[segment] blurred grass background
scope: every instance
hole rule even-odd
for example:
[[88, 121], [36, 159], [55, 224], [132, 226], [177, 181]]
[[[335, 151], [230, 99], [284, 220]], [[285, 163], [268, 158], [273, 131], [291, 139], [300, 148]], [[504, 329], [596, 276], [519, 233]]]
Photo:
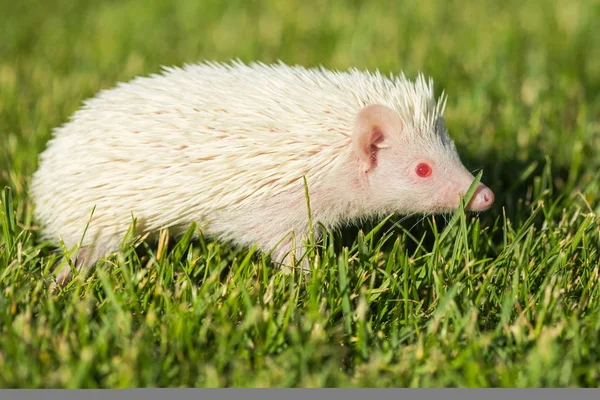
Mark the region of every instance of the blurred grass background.
[[[262, 386], [597, 386], [600, 356], [600, 301], [597, 282], [600, 143], [600, 1], [360, 1], [126, 0], [122, 1], [0, 0], [0, 185], [11, 187], [11, 197], [3, 196], [0, 256], [0, 385], [4, 387]], [[37, 243], [27, 185], [52, 129], [66, 121], [87, 97], [137, 75], [159, 72], [160, 67], [207, 60], [227, 61], [235, 58], [341, 69], [358, 67], [415, 76], [419, 70], [434, 78], [437, 91], [449, 94], [446, 123], [468, 168], [484, 170], [483, 181], [497, 192], [497, 205], [478, 220], [463, 219], [465, 226], [451, 230], [452, 243], [442, 243], [427, 224], [410, 231], [417, 237], [428, 234], [425, 248], [414, 243], [406, 230], [394, 231], [399, 239], [384, 266], [377, 252], [377, 240], [363, 244], [355, 233], [349, 237], [351, 254], [324, 258], [323, 275], [315, 278], [325, 292], [278, 274], [261, 261], [214, 243], [182, 244], [170, 257], [147, 264], [130, 251], [105, 264], [111, 272], [80, 281], [56, 298], [47, 292], [53, 260], [46, 245]]]

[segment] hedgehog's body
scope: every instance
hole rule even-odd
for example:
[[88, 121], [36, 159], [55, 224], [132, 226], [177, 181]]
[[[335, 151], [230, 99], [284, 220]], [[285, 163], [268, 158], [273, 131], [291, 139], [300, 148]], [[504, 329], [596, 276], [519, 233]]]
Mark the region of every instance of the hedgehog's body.
[[[422, 157], [437, 158], [443, 153], [443, 171], [451, 165], [472, 181], [472, 177], [462, 166], [441, 121], [443, 107], [434, 100], [432, 85], [421, 77], [413, 84], [402, 76], [389, 78], [356, 70], [341, 72], [274, 65], [232, 63], [228, 65], [207, 63], [178, 69], [167, 69], [164, 74], [134, 80], [89, 100], [70, 122], [59, 128], [41, 158], [40, 168], [33, 179], [32, 192], [45, 238], [62, 238], [68, 248], [78, 245], [89, 222], [83, 245], [88, 263], [118, 249], [134, 216], [137, 220], [138, 233], [155, 233], [162, 228], [170, 228], [176, 236], [186, 230], [192, 221], [197, 222], [205, 234], [244, 246], [257, 245], [268, 252], [292, 230], [300, 241], [308, 231], [308, 216], [302, 176], [307, 179], [314, 223], [320, 222], [329, 227], [365, 217], [393, 212], [430, 212], [450, 209], [458, 203], [454, 200], [419, 206], [414, 203], [423, 195], [436, 198], [434, 193], [425, 194], [390, 175], [394, 171], [378, 171], [385, 167], [385, 157], [378, 158], [375, 151], [394, 156], [394, 145], [403, 143], [405, 161], [414, 158], [414, 149], [408, 151], [406, 143], [423, 149]], [[275, 250], [275, 260], [283, 260], [291, 244], [289, 236]], [[394, 190], [388, 193], [372, 192], [387, 177]], [[397, 133], [381, 132], [388, 125]], [[393, 149], [380, 149], [382, 142]], [[361, 112], [378, 103], [374, 110]], [[363, 140], [362, 155], [358, 138]]]

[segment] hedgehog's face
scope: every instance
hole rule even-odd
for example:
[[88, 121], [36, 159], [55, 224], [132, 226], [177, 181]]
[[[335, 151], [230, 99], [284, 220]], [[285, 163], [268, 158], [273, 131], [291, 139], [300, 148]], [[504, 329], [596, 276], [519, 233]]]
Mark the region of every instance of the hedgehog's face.
[[[463, 166], [453, 146], [436, 145], [414, 142], [410, 143], [399, 141], [385, 151], [381, 151], [379, 155], [380, 162], [378, 165], [380, 172], [374, 170], [370, 180], [374, 189], [384, 194], [385, 200], [393, 208], [394, 203], [399, 206], [393, 211], [416, 213], [440, 213], [451, 212], [459, 206], [461, 196], [464, 196], [474, 179], [473, 175]], [[466, 209], [473, 211], [483, 211], [487, 209], [494, 203], [494, 193], [484, 185], [480, 183]]]
[[[363, 174], [368, 186], [370, 200], [376, 208], [403, 213], [434, 213], [451, 212], [459, 206], [461, 198], [472, 184], [474, 177], [463, 165], [452, 142], [443, 129], [438, 133], [427, 135], [407, 131], [399, 118], [392, 110], [379, 105], [366, 107], [359, 114], [352, 144], [362, 167], [358, 173]], [[494, 203], [494, 193], [484, 185], [480, 184], [467, 207], [470, 211], [482, 211], [487, 209]]]

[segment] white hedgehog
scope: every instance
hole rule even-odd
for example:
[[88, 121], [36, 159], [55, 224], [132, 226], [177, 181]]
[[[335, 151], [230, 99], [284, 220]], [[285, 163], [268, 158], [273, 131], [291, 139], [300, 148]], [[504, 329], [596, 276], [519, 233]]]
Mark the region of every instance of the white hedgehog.
[[[164, 69], [163, 74], [137, 78], [86, 101], [69, 122], [57, 129], [40, 158], [40, 167], [32, 179], [31, 191], [44, 238], [56, 241], [61, 237], [68, 249], [82, 243], [77, 261], [78, 268], [91, 265], [101, 257], [118, 250], [134, 216], [137, 220], [137, 234], [154, 234], [164, 228], [179, 236], [195, 221], [207, 235], [242, 246], [257, 246], [263, 251], [273, 251], [271, 260], [288, 265], [293, 231], [297, 244], [307, 237], [309, 223], [303, 176], [308, 184], [313, 224], [318, 239], [318, 222], [331, 229], [345, 223], [396, 212], [403, 214], [447, 212], [454, 210], [475, 177], [463, 166], [443, 123], [444, 95], [436, 102], [432, 82], [419, 75], [414, 84], [403, 76], [387, 76], [353, 69], [344, 72], [315, 68], [234, 61], [228, 64], [210, 62]], [[488, 209], [495, 199], [492, 191], [481, 183], [467, 208], [476, 211]], [[70, 270], [64, 269], [58, 279], [68, 278]]]

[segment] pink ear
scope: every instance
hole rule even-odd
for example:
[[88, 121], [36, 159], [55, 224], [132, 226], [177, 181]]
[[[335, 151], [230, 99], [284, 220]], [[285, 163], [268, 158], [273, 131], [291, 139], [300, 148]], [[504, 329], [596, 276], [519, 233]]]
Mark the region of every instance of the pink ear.
[[373, 167], [377, 150], [389, 135], [400, 133], [403, 128], [403, 124], [400, 118], [395, 111], [385, 106], [377, 104], [373, 104], [363, 108], [358, 112], [355, 124], [352, 138], [353, 148], [366, 172]]

